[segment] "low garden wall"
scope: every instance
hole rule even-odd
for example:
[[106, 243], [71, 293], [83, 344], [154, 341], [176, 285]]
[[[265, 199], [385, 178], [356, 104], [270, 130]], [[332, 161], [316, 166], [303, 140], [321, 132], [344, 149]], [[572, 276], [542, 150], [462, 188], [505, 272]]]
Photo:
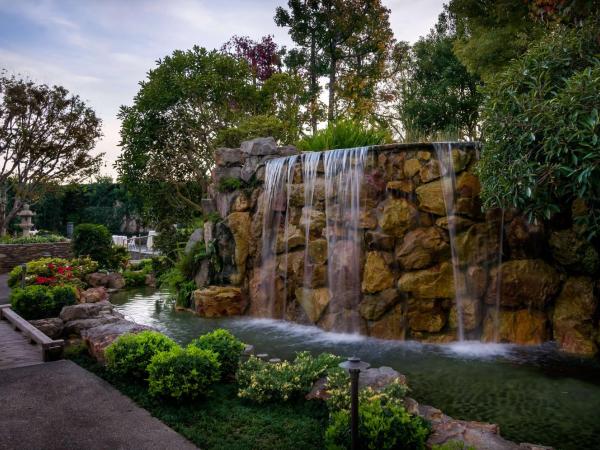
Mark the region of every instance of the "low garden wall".
[[16, 266], [32, 260], [44, 257], [72, 258], [71, 243], [68, 241], [65, 242], [44, 243], [22, 244], [0, 244], [0, 273], [6, 273]]

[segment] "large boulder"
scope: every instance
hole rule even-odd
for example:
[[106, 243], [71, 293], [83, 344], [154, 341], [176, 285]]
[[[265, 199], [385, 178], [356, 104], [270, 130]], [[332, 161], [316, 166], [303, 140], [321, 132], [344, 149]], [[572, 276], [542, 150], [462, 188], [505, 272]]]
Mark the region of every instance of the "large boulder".
[[440, 216], [446, 216], [446, 207], [444, 199], [444, 194], [442, 184], [442, 180], [437, 180], [422, 185], [416, 188], [416, 192], [420, 210]]
[[188, 239], [188, 240], [185, 246], [184, 251], [185, 254], [189, 254], [197, 243], [203, 241], [204, 237], [204, 229], [202, 228], [196, 228], [192, 233]]
[[105, 360], [104, 354], [105, 349], [119, 337], [124, 334], [129, 333], [137, 333], [151, 328], [125, 320], [121, 320], [110, 323], [101, 325], [82, 331], [81, 335], [88, 348], [90, 355], [103, 364]]
[[494, 305], [499, 301], [500, 305], [507, 307], [532, 307], [542, 310], [545, 306], [557, 293], [560, 286], [560, 275], [555, 269], [542, 260], [519, 260], [507, 261], [500, 266], [492, 269], [490, 282], [486, 294], [486, 303]]
[[308, 250], [309, 258], [312, 263], [319, 264], [325, 264], [328, 257], [327, 240], [323, 238], [317, 239], [309, 241]]
[[498, 260], [500, 253], [501, 231], [499, 225], [492, 223], [477, 223], [468, 228], [467, 230], [457, 235], [455, 241], [457, 258], [460, 265], [480, 265], [484, 263]]
[[276, 141], [273, 137], [268, 137], [264, 138], [257, 138], [247, 141], [241, 142], [241, 152], [246, 155], [257, 156], [274, 155], [278, 153], [278, 149]]
[[118, 322], [124, 320], [122, 315], [117, 313], [115, 314], [110, 314], [100, 315], [93, 318], [72, 320], [64, 323], [64, 335], [69, 336], [80, 336], [86, 330], [107, 324]]
[[594, 338], [595, 333], [593, 321], [598, 302], [594, 295], [594, 284], [591, 278], [580, 276], [567, 279], [556, 302], [552, 319], [553, 323], [554, 337], [561, 350], [571, 353], [593, 355], [598, 351]]
[[119, 273], [115, 272], [112, 272], [108, 274], [107, 286], [109, 289], [113, 289], [117, 290], [125, 288], [126, 282], [123, 276]]
[[533, 223], [529, 221], [521, 215], [517, 215], [505, 225], [506, 233], [506, 239], [510, 252], [511, 259], [529, 259], [539, 257], [546, 247], [544, 240], [544, 228], [542, 222]]
[[436, 333], [443, 329], [447, 322], [447, 315], [436, 301], [432, 300], [423, 300], [411, 299], [408, 303], [408, 311], [407, 315], [409, 328], [413, 331], [419, 332]]
[[302, 208], [302, 212], [299, 223], [301, 229], [306, 235], [307, 228], [309, 228], [310, 233], [314, 235], [320, 233], [326, 225], [326, 219], [325, 214], [323, 211], [313, 207], [313, 208], [306, 206]]
[[379, 224], [384, 232], [392, 236], [401, 237], [409, 230], [417, 226], [419, 217], [418, 209], [409, 201], [403, 198], [398, 199], [388, 199], [384, 206], [384, 209], [379, 220]]
[[306, 238], [304, 232], [298, 227], [292, 224], [288, 224], [287, 231], [284, 229], [280, 230], [277, 236], [276, 249], [277, 253], [283, 253], [305, 245]]
[[92, 287], [80, 292], [80, 297], [79, 301], [82, 303], [95, 303], [108, 300], [108, 290], [104, 287]]
[[429, 267], [441, 258], [449, 256], [450, 251], [450, 247], [446, 241], [443, 233], [437, 227], [428, 227], [426, 228], [418, 228], [407, 233], [404, 238], [400, 246], [396, 250], [395, 254], [397, 259], [405, 270], [423, 269]]
[[64, 327], [64, 323], [61, 318], [55, 317], [57, 318], [49, 318], [29, 321], [32, 325], [52, 339], [59, 339], [62, 335]]
[[301, 305], [311, 323], [317, 323], [331, 300], [328, 288], [323, 287], [323, 288], [312, 289], [306, 288], [299, 288], [295, 290], [296, 301]]
[[100, 315], [112, 314], [115, 312], [112, 304], [107, 301], [102, 301], [95, 303], [87, 303], [63, 307], [59, 316], [65, 323], [73, 320], [94, 318]]
[[233, 235], [235, 243], [234, 260], [237, 272], [231, 276], [231, 283], [237, 285], [242, 284], [246, 273], [246, 263], [249, 253], [249, 243], [251, 235], [251, 220], [249, 212], [233, 212], [227, 218], [227, 224]]
[[406, 335], [406, 320], [402, 304], [396, 304], [389, 312], [381, 317], [377, 320], [368, 324], [369, 336], [376, 338], [383, 339], [404, 340]]
[[547, 317], [545, 313], [540, 311], [527, 309], [518, 310], [514, 311], [510, 310], [499, 310], [499, 317], [496, 317], [496, 310], [489, 309], [485, 319], [482, 340], [486, 342], [501, 342], [514, 343], [524, 345], [538, 345], [548, 340]]
[[92, 287], [106, 287], [108, 283], [108, 274], [103, 272], [93, 272], [95, 273], [88, 274], [86, 278], [87, 283]]
[[401, 299], [397, 289], [391, 288], [375, 294], [364, 296], [359, 306], [361, 316], [367, 320], [374, 321], [379, 319], [391, 308], [398, 303]]
[[193, 292], [195, 312], [202, 317], [219, 317], [237, 315], [241, 315], [245, 311], [247, 304], [245, 297], [243, 296], [240, 288], [224, 286], [208, 286], [210, 287], [198, 290]]
[[394, 276], [381, 252], [374, 251], [368, 253], [364, 267], [362, 286], [362, 291], [366, 293], [375, 293], [394, 287]]
[[571, 228], [566, 230], [556, 231], [552, 232], [548, 241], [553, 257], [558, 263], [572, 271], [584, 274], [592, 275], [596, 273], [600, 266], [600, 258], [594, 246], [585, 239], [581, 237]]
[[[462, 315], [463, 326], [465, 331], [469, 331], [477, 329], [481, 323], [483, 316], [483, 306], [481, 300], [475, 298], [465, 297], [460, 300]], [[451, 308], [449, 316], [449, 328], [455, 330], [459, 328], [458, 316], [457, 311], [458, 311], [456, 303]]]
[[427, 269], [403, 273], [398, 282], [398, 289], [402, 292], [411, 293], [414, 297], [421, 298], [453, 298], [455, 293], [453, 270], [451, 263], [446, 261], [436, 266]]
[[226, 148], [217, 148], [214, 153], [215, 163], [219, 166], [225, 166], [240, 165], [243, 161], [242, 157], [243, 155], [240, 149]]
[[237, 166], [226, 167], [220, 166], [216, 166], [212, 171], [212, 179], [215, 184], [218, 185], [224, 180], [233, 179], [239, 179], [241, 175], [241, 167]]

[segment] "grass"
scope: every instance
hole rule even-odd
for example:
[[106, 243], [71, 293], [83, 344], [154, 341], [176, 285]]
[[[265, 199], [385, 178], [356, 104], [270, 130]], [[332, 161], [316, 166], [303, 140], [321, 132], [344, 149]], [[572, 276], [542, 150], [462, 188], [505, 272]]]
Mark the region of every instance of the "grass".
[[294, 448], [319, 449], [324, 448], [324, 431], [327, 425], [327, 409], [321, 401], [303, 401], [283, 403], [258, 404], [237, 398], [237, 385], [230, 383], [221, 383], [214, 386], [213, 392], [209, 397], [187, 404], [181, 405], [155, 399], [148, 394], [145, 385], [113, 377], [103, 367], [87, 356], [81, 355], [70, 355], [73, 361], [104, 379], [153, 415], [201, 448], [206, 449], [232, 450], [253, 449], [287, 449]]

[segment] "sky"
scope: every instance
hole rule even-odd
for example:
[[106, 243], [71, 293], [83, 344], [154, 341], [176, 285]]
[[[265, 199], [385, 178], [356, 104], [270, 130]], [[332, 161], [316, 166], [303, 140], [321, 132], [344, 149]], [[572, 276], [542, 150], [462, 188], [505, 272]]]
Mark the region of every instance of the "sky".
[[[0, 0], [0, 67], [9, 73], [24, 76], [38, 83], [62, 85], [85, 100], [103, 121], [103, 138], [96, 144], [95, 152], [106, 153], [102, 174], [115, 176], [113, 165], [120, 152], [119, 143], [120, 121], [116, 118], [120, 105], [131, 103], [148, 70], [156, 65], [156, 60], [178, 49], [188, 49], [197, 44], [210, 49], [219, 47], [233, 35], [246, 36], [256, 39], [268, 34], [274, 35], [276, 43], [289, 47], [294, 46], [285, 29], [277, 27], [273, 20], [275, 8], [288, 4], [285, 0]], [[391, 11], [390, 21], [396, 39], [414, 42], [434, 25], [445, 0], [381, 0]]]

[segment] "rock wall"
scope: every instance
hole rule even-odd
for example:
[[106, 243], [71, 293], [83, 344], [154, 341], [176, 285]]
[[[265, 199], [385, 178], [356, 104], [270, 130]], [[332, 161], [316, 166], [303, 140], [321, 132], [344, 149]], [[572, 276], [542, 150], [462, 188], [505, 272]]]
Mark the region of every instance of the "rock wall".
[[[216, 223], [207, 223], [204, 235], [212, 242], [219, 257], [198, 281], [199, 287], [211, 284], [238, 286], [248, 304], [246, 314], [281, 318], [335, 330], [340, 322], [358, 317], [360, 333], [383, 339], [408, 339], [439, 343], [457, 339], [457, 310], [454, 299], [456, 291], [462, 292], [462, 321], [466, 338], [535, 345], [553, 339], [564, 351], [589, 355], [597, 353], [600, 339], [598, 319], [599, 312], [596, 279], [600, 265], [599, 251], [582, 237], [583, 231], [573, 224], [573, 216], [585, 213], [585, 206], [574, 204], [571, 212], [546, 224], [532, 224], [513, 211], [482, 211], [479, 198], [480, 184], [474, 171], [477, 155], [477, 144], [452, 144], [452, 157], [456, 171], [455, 216], [446, 217], [440, 166], [432, 144], [395, 144], [370, 148], [366, 164], [361, 195], [360, 235], [361, 241], [362, 294], [359, 303], [343, 310], [333, 308], [327, 286], [327, 221], [324, 213], [325, 193], [322, 183], [316, 185], [312, 211], [305, 211], [301, 164], [295, 167], [292, 184], [288, 186], [289, 203], [287, 235], [281, 223], [277, 240], [276, 273], [275, 292], [268, 295], [261, 283], [262, 186], [267, 160], [297, 153], [293, 147], [278, 147], [270, 137], [243, 143], [241, 149], [217, 149], [210, 200], [203, 200], [204, 208], [217, 210], [222, 219]], [[456, 229], [454, 258], [461, 267], [456, 274], [453, 270], [449, 228]], [[305, 224], [301, 218], [311, 216], [307, 262], [305, 258]], [[303, 286], [305, 271], [310, 271], [310, 286]], [[334, 254], [342, 261], [348, 257], [341, 248]]]
[[71, 242], [58, 242], [56, 243], [13, 244], [0, 244], [0, 273], [6, 273], [16, 266], [32, 260], [44, 257], [72, 258], [71, 246]]

